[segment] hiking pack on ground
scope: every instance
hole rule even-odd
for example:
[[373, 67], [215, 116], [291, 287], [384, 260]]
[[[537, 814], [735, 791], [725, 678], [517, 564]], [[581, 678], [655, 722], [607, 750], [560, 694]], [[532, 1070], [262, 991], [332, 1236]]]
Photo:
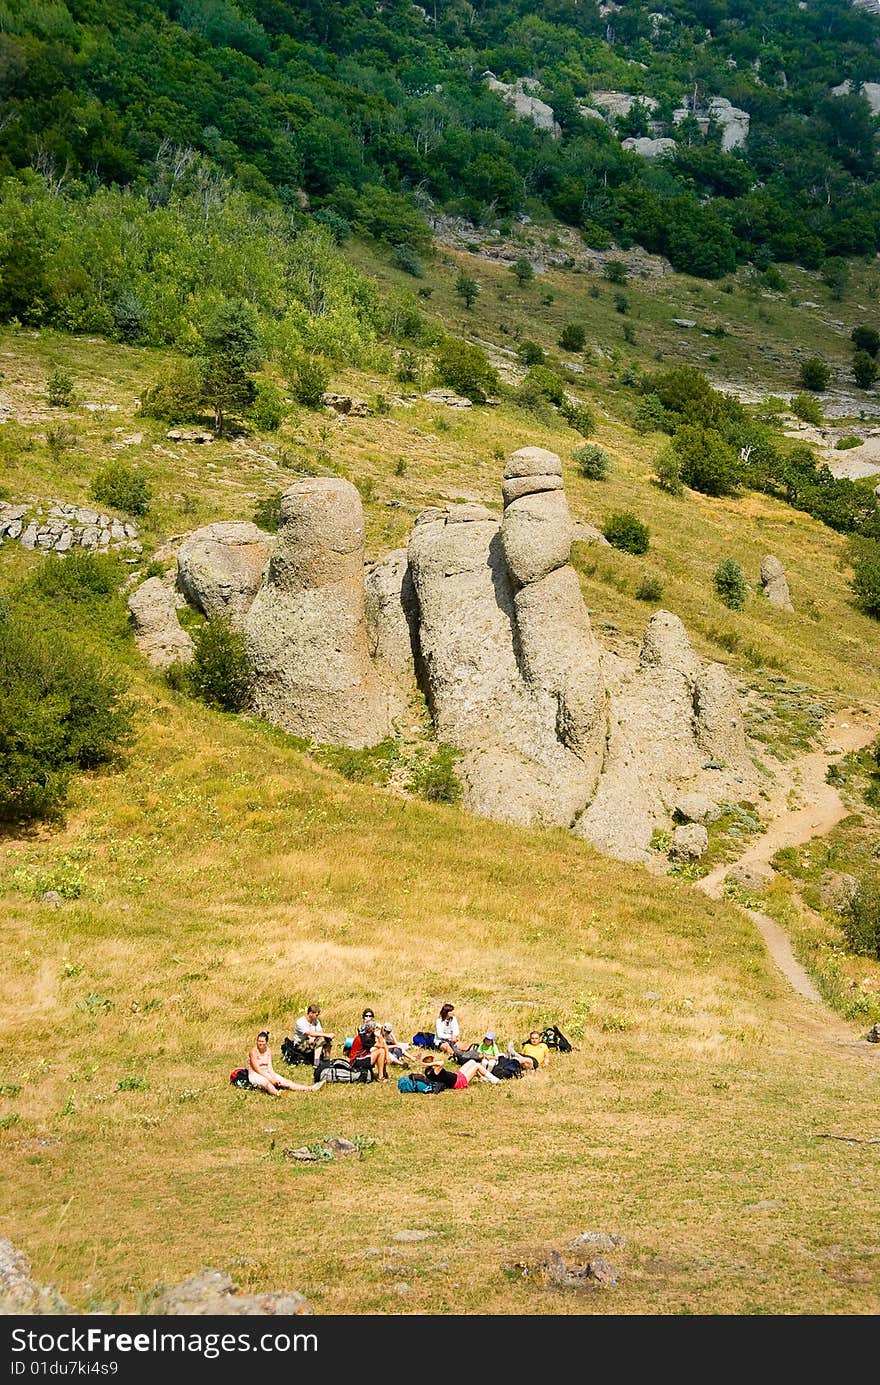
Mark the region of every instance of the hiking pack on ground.
[[232, 1071], [230, 1075], [230, 1083], [238, 1087], [246, 1089], [250, 1087], [249, 1077], [247, 1068], [241, 1067]]
[[418, 1074], [408, 1074], [398, 1079], [397, 1087], [399, 1092], [406, 1094], [418, 1093], [423, 1094], [435, 1094], [443, 1090], [442, 1084], [428, 1080], [425, 1076]]
[[299, 1048], [290, 1037], [286, 1037], [281, 1044], [281, 1056], [284, 1062], [290, 1065], [304, 1065], [313, 1063], [313, 1054], [311, 1050]]
[[417, 1047], [422, 1048], [434, 1048], [434, 1037], [433, 1033], [426, 1031], [419, 1031], [412, 1036], [412, 1044]]
[[563, 1053], [569, 1053], [573, 1051], [572, 1046], [570, 1042], [556, 1025], [551, 1025], [544, 1029], [541, 1036], [542, 1041], [551, 1049], [557, 1050]]
[[367, 1060], [366, 1066], [360, 1066], [358, 1060], [353, 1064], [343, 1058], [338, 1058], [319, 1063], [315, 1069], [315, 1081], [323, 1080], [329, 1083], [357, 1083], [370, 1082], [372, 1075], [372, 1070]]
[[500, 1080], [523, 1077], [523, 1065], [516, 1059], [507, 1055], [501, 1055], [496, 1060], [491, 1073]]

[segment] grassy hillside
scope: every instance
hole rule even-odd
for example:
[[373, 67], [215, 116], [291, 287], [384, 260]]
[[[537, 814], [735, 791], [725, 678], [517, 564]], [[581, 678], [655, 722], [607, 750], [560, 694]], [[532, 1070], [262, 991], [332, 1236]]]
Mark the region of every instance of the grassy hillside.
[[[730, 905], [600, 857], [562, 832], [514, 830], [343, 780], [255, 722], [220, 715], [171, 693], [124, 643], [109, 653], [129, 674], [138, 706], [137, 740], [122, 771], [78, 779], [66, 824], [0, 841], [0, 892], [6, 924], [0, 1087], [4, 1230], [78, 1307], [137, 1306], [150, 1287], [212, 1263], [246, 1287], [302, 1289], [318, 1312], [873, 1312], [880, 1306], [880, 1273], [872, 1224], [879, 1190], [875, 1148], [818, 1138], [825, 1133], [876, 1135], [877, 1052], [854, 1043], [865, 1023], [835, 1031], [785, 989], [747, 920]], [[876, 625], [852, 608], [843, 538], [767, 496], [669, 498], [649, 481], [659, 437], [640, 438], [606, 411], [595, 437], [614, 460], [608, 482], [582, 481], [570, 459], [579, 437], [558, 421], [543, 425], [511, 405], [457, 413], [421, 402], [343, 424], [304, 410], [278, 433], [199, 446], [174, 443], [133, 407], [161, 355], [91, 340], [9, 331], [0, 340], [3, 392], [17, 418], [0, 428], [5, 492], [84, 501], [90, 478], [115, 447], [144, 466], [155, 492], [141, 571], [162, 539], [214, 518], [251, 516], [255, 502], [310, 468], [335, 466], [360, 484], [373, 556], [406, 539], [414, 512], [430, 501], [472, 496], [498, 503], [503, 455], [528, 441], [560, 451], [573, 513], [590, 521], [630, 508], [650, 522], [653, 545], [644, 559], [579, 544], [575, 558], [600, 637], [613, 641], [637, 637], [653, 609], [633, 594], [645, 571], [663, 581], [663, 604], [684, 618], [701, 653], [726, 660], [765, 717], [766, 759], [795, 752], [816, 731], [804, 708], [877, 701]], [[271, 1100], [226, 1085], [258, 1028], [269, 1025], [275, 1050], [305, 1003], [319, 999], [328, 1027], [349, 1034], [367, 1002], [409, 1034], [429, 1023], [444, 999], [454, 999], [467, 1037], [491, 1023], [505, 1040], [554, 1020], [576, 1041], [576, 1053], [524, 1082], [425, 1100], [399, 1097], [392, 1084]], [[532, 1262], [591, 1228], [626, 1233], [619, 1289], [596, 1298], [552, 1291], [506, 1266]], [[774, 550], [787, 566], [797, 614], [778, 613], [754, 592], [740, 614], [715, 599], [710, 573], [723, 555], [739, 558], [754, 583], [762, 553]], [[281, 1151], [333, 1134], [365, 1137], [365, 1155], [353, 1163], [291, 1165]], [[44, 399], [46, 374], [61, 363], [76, 377], [79, 405], [51, 411]], [[3, 590], [41, 560], [6, 542], [0, 550]], [[390, 393], [387, 377], [345, 372], [332, 385], [365, 396]], [[77, 433], [76, 445], [53, 457], [45, 434], [61, 420]], [[410, 1227], [435, 1233], [424, 1243], [396, 1243], [393, 1233]], [[67, 896], [57, 910], [39, 902], [49, 888]], [[855, 982], [880, 968], [848, 961]], [[85, 402], [117, 405], [100, 416]]]

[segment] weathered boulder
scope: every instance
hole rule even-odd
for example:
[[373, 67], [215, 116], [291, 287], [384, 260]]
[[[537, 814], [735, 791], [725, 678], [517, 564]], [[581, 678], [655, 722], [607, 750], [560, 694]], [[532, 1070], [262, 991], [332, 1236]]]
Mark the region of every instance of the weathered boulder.
[[758, 863], [741, 862], [732, 866], [725, 874], [725, 883], [729, 882], [736, 887], [750, 893], [760, 893], [767, 889], [773, 881], [774, 873], [771, 867]]
[[517, 586], [523, 586], [546, 576], [569, 562], [572, 539], [572, 526], [564, 491], [554, 490], [524, 495], [509, 502], [505, 507], [502, 525], [502, 540], [505, 559], [509, 573]]
[[135, 589], [128, 598], [127, 606], [133, 622], [135, 643], [153, 667], [164, 669], [177, 662], [188, 662], [193, 658], [194, 648], [192, 639], [180, 625], [174, 595], [159, 577], [151, 577]]
[[669, 854], [672, 861], [685, 862], [698, 860], [705, 854], [709, 841], [707, 829], [699, 823], [692, 822], [676, 826], [673, 830]]
[[665, 137], [653, 138], [645, 136], [638, 137], [627, 137], [622, 142], [622, 148], [635, 153], [639, 156], [646, 159], [656, 159], [676, 150], [677, 146], [675, 139]]
[[784, 567], [779, 559], [772, 555], [766, 555], [761, 562], [760, 577], [765, 596], [773, 604], [783, 609], [790, 611], [794, 609], [791, 599]]
[[241, 625], [261, 584], [273, 546], [273, 537], [252, 523], [243, 521], [222, 521], [198, 528], [185, 539], [178, 552], [178, 585], [190, 603], [210, 618], [225, 618], [237, 627]]
[[364, 565], [364, 517], [360, 496], [352, 484], [338, 477], [302, 479], [283, 494], [277, 541], [264, 582], [244, 619], [245, 642], [254, 667], [254, 703], [256, 711], [291, 733], [322, 742], [360, 748], [378, 743], [391, 732], [390, 702], [370, 659], [365, 614]]
[[305, 1298], [297, 1292], [277, 1291], [242, 1295], [226, 1271], [206, 1269], [178, 1284], [161, 1289], [150, 1298], [149, 1308], [150, 1314], [185, 1316], [273, 1316], [306, 1315], [311, 1312]]
[[704, 825], [716, 821], [721, 814], [721, 808], [708, 795], [697, 792], [686, 792], [677, 797], [673, 806], [673, 817], [683, 823], [691, 822], [700, 823]]
[[406, 549], [398, 549], [367, 569], [365, 580], [365, 611], [368, 643], [370, 655], [385, 676], [405, 693], [411, 689], [415, 680], [418, 654], [418, 606]]
[[38, 1284], [32, 1279], [29, 1259], [8, 1240], [3, 1237], [0, 1241], [0, 1315], [26, 1315], [61, 1314], [68, 1311], [66, 1304], [54, 1288]]
[[853, 875], [845, 872], [824, 871], [820, 881], [820, 897], [823, 907], [831, 909], [838, 913], [845, 913], [851, 905], [859, 889], [859, 879]]
[[746, 773], [750, 772], [750, 763], [746, 744], [743, 716], [738, 693], [727, 671], [720, 663], [710, 663], [699, 673], [694, 686], [694, 707], [697, 745], [709, 758], [722, 764], [726, 769]]

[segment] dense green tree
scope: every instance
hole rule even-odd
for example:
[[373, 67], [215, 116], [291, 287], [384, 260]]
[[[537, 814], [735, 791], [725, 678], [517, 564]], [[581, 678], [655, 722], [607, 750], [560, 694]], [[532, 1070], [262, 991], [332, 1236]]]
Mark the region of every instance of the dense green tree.
[[869, 390], [875, 382], [878, 376], [878, 362], [866, 351], [861, 350], [855, 352], [853, 358], [853, 378], [856, 384], [860, 389]]
[[825, 362], [813, 355], [802, 362], [799, 372], [799, 384], [805, 389], [816, 392], [822, 392], [827, 388], [830, 378], [830, 369]]
[[462, 270], [455, 281], [455, 293], [464, 301], [465, 308], [469, 310], [479, 294], [480, 287], [476, 280]]
[[250, 305], [240, 300], [231, 300], [221, 304], [202, 328], [202, 349], [199, 360], [202, 396], [213, 412], [215, 432], [221, 437], [228, 415], [245, 412], [254, 403], [256, 392], [252, 373], [261, 363], [261, 352], [255, 313]]

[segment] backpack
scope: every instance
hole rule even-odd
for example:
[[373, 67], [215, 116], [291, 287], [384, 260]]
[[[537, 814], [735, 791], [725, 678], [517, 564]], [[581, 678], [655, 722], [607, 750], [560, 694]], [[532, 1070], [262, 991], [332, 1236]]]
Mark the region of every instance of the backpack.
[[370, 1073], [352, 1065], [346, 1059], [338, 1058], [321, 1063], [315, 1071], [315, 1081], [323, 1080], [329, 1083], [358, 1083], [370, 1080]]
[[544, 1030], [541, 1036], [543, 1042], [551, 1049], [564, 1053], [568, 1053], [572, 1052], [572, 1045], [556, 1025], [551, 1025]]
[[311, 1064], [313, 1060], [313, 1053], [297, 1047], [291, 1038], [286, 1037], [281, 1044], [281, 1058], [289, 1065]]
[[412, 1036], [412, 1043], [415, 1047], [430, 1049], [434, 1047], [434, 1034], [426, 1031], [420, 1031]]
[[441, 1084], [430, 1081], [421, 1075], [412, 1074], [401, 1077], [397, 1084], [399, 1092], [406, 1094], [414, 1093], [429, 1094], [435, 1094], [441, 1090]]
[[236, 1069], [231, 1073], [229, 1078], [230, 1084], [243, 1089], [249, 1089], [251, 1084], [249, 1083], [248, 1069], [241, 1067]]
[[517, 1060], [506, 1055], [501, 1055], [496, 1061], [494, 1066], [491, 1070], [495, 1077], [502, 1080], [514, 1078], [523, 1078], [523, 1067]]

